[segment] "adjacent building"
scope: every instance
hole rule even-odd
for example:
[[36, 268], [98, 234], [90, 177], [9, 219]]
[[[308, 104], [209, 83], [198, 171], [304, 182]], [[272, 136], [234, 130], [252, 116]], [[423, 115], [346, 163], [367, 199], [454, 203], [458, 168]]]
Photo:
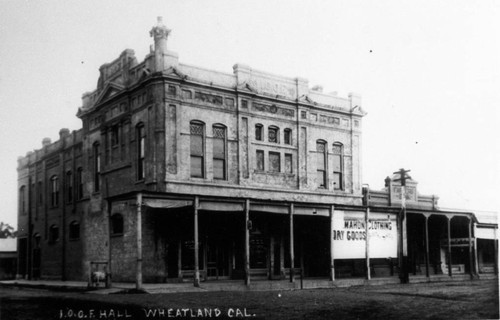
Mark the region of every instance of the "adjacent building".
[[[306, 79], [284, 77], [256, 70], [241, 64], [234, 65], [232, 73], [223, 73], [180, 63], [177, 53], [166, 49], [169, 31], [160, 20], [150, 33], [155, 46], [142, 62], [138, 62], [132, 50], [124, 50], [117, 59], [101, 66], [96, 90], [84, 94], [77, 115], [82, 121], [82, 129], [72, 132], [61, 128], [59, 141], [42, 140], [43, 147], [18, 159], [19, 197], [18, 273], [21, 277], [71, 280], [86, 280], [92, 271], [102, 267], [116, 281], [159, 282], [195, 281], [226, 279], [293, 279], [297, 276], [334, 278], [397, 275], [401, 265], [421, 272], [424, 264], [428, 273], [451, 273], [457, 264], [464, 265], [464, 271], [475, 275], [473, 244], [475, 240], [472, 228], [477, 221], [473, 213], [439, 211], [436, 197], [419, 195], [414, 181], [409, 178], [405, 193], [408, 199], [405, 214], [401, 209], [401, 181], [398, 189], [397, 175], [387, 180], [385, 191], [374, 191], [362, 186], [361, 154], [363, 109], [360, 96], [353, 93], [346, 97], [323, 93], [320, 87], [310, 88]], [[456, 239], [468, 239], [466, 252], [454, 250]], [[429, 228], [427, 238], [419, 231]]]

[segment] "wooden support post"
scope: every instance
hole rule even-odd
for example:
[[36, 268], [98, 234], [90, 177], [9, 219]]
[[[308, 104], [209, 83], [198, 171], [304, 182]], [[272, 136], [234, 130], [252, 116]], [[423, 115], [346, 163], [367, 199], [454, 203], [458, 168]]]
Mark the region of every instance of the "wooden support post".
[[285, 276], [283, 275], [285, 274], [284, 269], [285, 253], [284, 246], [284, 235], [282, 234], [280, 238], [280, 279], [284, 279]]
[[182, 242], [179, 238], [178, 243], [178, 262], [177, 260], [178, 268], [178, 279], [181, 280], [182, 280]]
[[366, 276], [367, 280], [371, 279], [370, 269], [370, 265], [369, 246], [369, 238], [370, 240], [369, 233], [369, 215], [370, 211], [369, 207], [366, 208], [365, 217], [365, 227], [366, 237], [365, 252], [366, 272]]
[[476, 233], [477, 235], [476, 228], [476, 223], [473, 224], [474, 232], [474, 255], [475, 271], [478, 276], [479, 272], [478, 257], [477, 246], [477, 242]]
[[495, 275], [498, 276], [498, 239], [497, 235], [498, 231], [498, 227], [497, 226], [494, 230], [494, 267]]
[[425, 215], [425, 247], [426, 253], [425, 251], [426, 257], [426, 277], [430, 278], [430, 274], [429, 270], [430, 266], [429, 261], [429, 235], [428, 224], [429, 216]]
[[142, 287], [142, 193], [137, 193], [137, 219], [136, 223], [137, 233], [137, 253], [136, 274], [136, 289], [141, 291]]
[[293, 219], [294, 209], [294, 205], [295, 204], [291, 203], [289, 209], [289, 214], [290, 220], [289, 218], [290, 232], [290, 282], [294, 282], [295, 281], [294, 276], [294, 228]]
[[112, 240], [111, 236], [112, 228], [111, 223], [112, 201], [108, 199], [107, 203], [108, 223], [108, 261], [106, 270], [107, 274], [106, 279], [106, 288], [110, 288], [112, 284], [112, 265], [111, 267], [112, 259]]
[[468, 234], [469, 240], [468, 244], [469, 250], [469, 271], [471, 279], [473, 279], [474, 275], [474, 269], [473, 254], [472, 247], [473, 249], [472, 240], [472, 219], [473, 218], [469, 217], [469, 223]]
[[334, 235], [334, 213], [335, 209], [334, 205], [331, 205], [330, 212], [330, 281], [334, 281], [335, 279], [335, 275], [334, 256], [334, 239], [333, 241]]
[[250, 223], [251, 225], [249, 213], [250, 211], [250, 203], [249, 199], [246, 199], [245, 204], [245, 257], [244, 261], [245, 277], [245, 283], [248, 287], [250, 284]]
[[274, 245], [275, 241], [274, 240], [274, 236], [271, 235], [269, 241], [269, 274], [268, 279], [273, 279], [274, 275], [274, 269], [275, 263], [274, 254], [275, 256], [274, 249]]
[[199, 245], [198, 214], [199, 200], [198, 196], [195, 196], [194, 203], [194, 269], [195, 267], [194, 274], [194, 286], [199, 288], [200, 284], [199, 260]]
[[447, 216], [447, 222], [448, 240], [447, 252], [448, 258], [448, 274], [451, 278], [452, 274], [452, 268], [451, 245], [451, 218], [448, 218]]

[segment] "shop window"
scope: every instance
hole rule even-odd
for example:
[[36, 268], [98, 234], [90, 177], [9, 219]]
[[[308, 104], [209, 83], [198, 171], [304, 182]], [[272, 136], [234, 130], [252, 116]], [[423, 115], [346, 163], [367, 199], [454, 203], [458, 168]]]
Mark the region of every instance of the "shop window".
[[272, 172], [280, 172], [280, 153], [274, 152], [269, 152], [269, 171]]
[[80, 237], [80, 224], [76, 221], [72, 221], [69, 226], [69, 240], [78, 240]]
[[327, 157], [326, 142], [319, 139], [316, 143], [316, 155], [317, 161], [316, 159], [317, 173], [317, 179], [318, 187], [321, 188], [326, 188], [327, 183], [326, 180], [326, 174], [327, 170], [326, 169]]
[[264, 140], [263, 139], [263, 126], [260, 124], [256, 124], [255, 129], [255, 140], [260, 141]]
[[145, 132], [144, 125], [141, 123], [136, 126], [136, 130], [137, 152], [137, 180], [143, 180], [145, 177]]
[[53, 176], [52, 176], [50, 180], [51, 182], [51, 206], [53, 207], [57, 207], [59, 203], [59, 181], [57, 176], [55, 175]]
[[59, 240], [59, 229], [57, 225], [51, 225], [49, 229], [49, 235], [48, 242], [52, 244]]
[[272, 143], [279, 143], [279, 128], [274, 126], [270, 126], [268, 129], [268, 141]]
[[116, 236], [123, 235], [124, 231], [124, 224], [123, 217], [121, 214], [117, 213], [111, 216], [111, 235]]
[[226, 179], [226, 128], [221, 125], [214, 125], [213, 128], [213, 173], [214, 179]]
[[195, 177], [202, 178], [204, 177], [204, 124], [195, 120], [190, 123], [190, 161], [191, 177]]
[[334, 189], [337, 190], [342, 190], [344, 189], [343, 180], [343, 145], [339, 143], [334, 143], [333, 146], [333, 156], [332, 154], [333, 160], [333, 177]]

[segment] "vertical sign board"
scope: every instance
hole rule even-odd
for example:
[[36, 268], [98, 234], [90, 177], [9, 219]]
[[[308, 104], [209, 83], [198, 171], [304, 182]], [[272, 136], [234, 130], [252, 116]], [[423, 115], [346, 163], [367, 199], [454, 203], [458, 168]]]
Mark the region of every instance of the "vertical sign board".
[[[364, 259], [366, 256], [365, 250], [367, 236], [366, 231], [365, 216], [365, 212], [345, 211], [339, 211], [335, 210], [333, 221], [333, 247], [335, 259]], [[396, 216], [380, 213], [371, 213], [368, 225], [368, 237], [370, 242], [369, 251], [370, 258], [382, 258], [397, 257], [397, 231]]]

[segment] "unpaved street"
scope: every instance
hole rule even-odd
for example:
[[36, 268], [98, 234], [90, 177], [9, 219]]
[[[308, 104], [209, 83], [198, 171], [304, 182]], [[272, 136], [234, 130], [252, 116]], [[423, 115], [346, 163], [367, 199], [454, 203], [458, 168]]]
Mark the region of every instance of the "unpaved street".
[[499, 319], [498, 284], [495, 280], [475, 281], [422, 284], [371, 286], [329, 289], [300, 290], [292, 291], [179, 293], [171, 294], [119, 294], [101, 295], [93, 293], [75, 292], [59, 292], [36, 289], [0, 287], [0, 319], [143, 319], [192, 318], [241, 318], [264, 319]]

